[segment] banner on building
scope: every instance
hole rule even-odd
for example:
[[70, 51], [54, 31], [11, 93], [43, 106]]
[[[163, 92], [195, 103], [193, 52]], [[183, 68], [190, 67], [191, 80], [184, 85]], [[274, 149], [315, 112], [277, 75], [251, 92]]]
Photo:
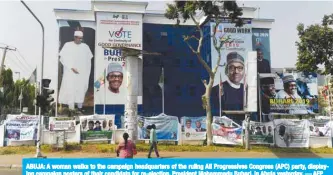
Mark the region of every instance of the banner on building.
[[224, 116], [220, 117], [216, 117], [214, 116], [212, 125], [213, 143], [221, 144], [225, 144], [238, 145], [242, 144], [242, 126], [239, 125], [232, 120]]
[[[125, 58], [122, 53], [122, 50], [109, 48], [112, 47], [126, 47], [142, 50], [142, 14], [109, 13], [98, 12], [96, 13], [97, 33], [96, 38], [97, 48], [96, 48], [94, 92], [95, 96], [95, 105], [101, 105], [124, 104], [126, 103], [127, 89], [127, 80]], [[138, 63], [130, 66], [137, 66], [137, 71], [142, 74], [142, 60], [138, 59]], [[141, 88], [136, 88], [139, 91], [138, 104], [142, 104], [142, 97]], [[140, 87], [142, 86], [141, 75], [138, 81]]]
[[95, 22], [91, 21], [76, 21], [58, 20], [59, 28], [59, 49], [58, 84], [58, 102], [62, 108], [57, 110], [61, 115], [65, 107], [72, 109], [76, 108], [83, 109], [89, 109], [81, 111], [93, 111], [94, 103], [94, 90], [93, 86], [94, 82], [94, 62], [95, 40]]
[[[274, 144], [274, 126], [273, 122], [268, 122], [262, 123], [264, 122], [255, 122], [251, 121], [250, 124], [250, 144]], [[244, 127], [244, 123], [243, 121], [243, 125]]]
[[164, 114], [161, 114], [157, 116], [147, 117], [142, 117], [142, 116], [138, 118], [138, 139], [141, 140], [149, 140], [150, 138], [150, 126], [155, 123], [156, 129], [157, 139], [159, 140], [172, 141], [176, 141], [178, 140], [178, 136], [179, 124], [178, 117], [174, 116], [168, 116]]
[[328, 119], [310, 119], [309, 122], [309, 128], [310, 136], [313, 137], [330, 137], [331, 130], [330, 123], [333, 123]]
[[252, 31], [252, 41], [253, 51], [257, 51], [258, 65], [257, 72], [262, 73], [271, 73], [271, 64], [270, 45], [270, 35], [269, 30], [271, 29], [263, 29], [253, 28]]
[[205, 140], [206, 138], [206, 118], [205, 116], [203, 117], [182, 117], [182, 131], [185, 135], [185, 140]]
[[[217, 63], [219, 55], [215, 49], [213, 39], [211, 41], [211, 60], [212, 68], [216, 67], [217, 64], [220, 65], [216, 74], [217, 75], [222, 75], [222, 83], [219, 76], [215, 76], [212, 95], [217, 98], [213, 98], [213, 106], [221, 106], [222, 110], [243, 110], [244, 104], [244, 94], [245, 62], [247, 58], [249, 51], [252, 51], [252, 26], [250, 21], [245, 21], [248, 22], [241, 27], [235, 27], [235, 24], [229, 23], [222, 23], [217, 26], [212, 21], [211, 26], [211, 34], [216, 31], [215, 37], [219, 43], [220, 40], [227, 40], [224, 44], [220, 52], [221, 54], [221, 61]], [[223, 92], [222, 93], [221, 103], [219, 103], [219, 86], [220, 82], [222, 85]]]
[[274, 135], [275, 137], [275, 142], [278, 147], [309, 147], [309, 135], [310, 137], [309, 128], [309, 121], [307, 120], [303, 120], [299, 121], [284, 119], [274, 119], [275, 133]]
[[267, 78], [261, 79], [262, 97], [262, 109], [263, 113], [268, 114], [272, 113], [277, 114], [283, 114], [300, 115], [313, 114], [318, 113], [318, 97], [317, 78], [316, 74], [302, 72], [298, 73], [280, 73], [274, 78]]
[[11, 140], [21, 141], [36, 140], [37, 136], [38, 126], [39, 121], [38, 116], [30, 115], [7, 115], [7, 119], [5, 123], [6, 129], [6, 134], [5, 132], [6, 139]]
[[114, 125], [115, 115], [92, 115], [88, 116], [80, 116], [81, 130], [81, 140], [95, 140], [97, 141], [108, 140], [112, 139], [112, 134], [114, 129]]
[[74, 118], [66, 117], [50, 117], [49, 120], [49, 130], [52, 131], [75, 131], [75, 124], [76, 122]]

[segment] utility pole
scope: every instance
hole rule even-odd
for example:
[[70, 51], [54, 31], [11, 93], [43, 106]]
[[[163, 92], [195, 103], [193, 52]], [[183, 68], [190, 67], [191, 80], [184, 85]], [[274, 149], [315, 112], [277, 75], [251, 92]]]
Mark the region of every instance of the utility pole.
[[16, 51], [16, 48], [11, 48], [8, 46], [4, 47], [0, 47], [1, 49], [5, 49], [4, 50], [2, 57], [2, 60], [0, 68], [0, 76], [1, 78], [3, 68], [4, 66], [6, 56], [7, 52], [7, 50], [11, 50]]
[[23, 96], [22, 92], [22, 88], [21, 86], [21, 91], [18, 99], [20, 100], [20, 113], [22, 113], [22, 104]]
[[[42, 23], [37, 17], [25, 3], [23, 0], [21, 0], [21, 2], [26, 8], [33, 16], [40, 25], [42, 30], [42, 50], [41, 69], [41, 73], [40, 83], [42, 83], [43, 76], [44, 64], [44, 50], [45, 36], [44, 27]], [[42, 122], [41, 109], [39, 106], [39, 120], [38, 131], [37, 138], [36, 153], [36, 157], [39, 158], [44, 158], [46, 157], [42, 155], [41, 150], [41, 143], [42, 125], [43, 125]], [[44, 88], [40, 88], [40, 95], [43, 95], [43, 91], [41, 90]]]

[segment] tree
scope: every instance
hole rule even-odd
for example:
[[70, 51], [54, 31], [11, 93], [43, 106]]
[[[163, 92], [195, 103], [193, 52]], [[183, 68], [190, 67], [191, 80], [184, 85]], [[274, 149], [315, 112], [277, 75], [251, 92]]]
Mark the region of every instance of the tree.
[[1, 73], [2, 75], [0, 79], [0, 86], [2, 89], [3, 90], [0, 101], [0, 110], [1, 114], [11, 113], [11, 105], [13, 97], [13, 93], [12, 90], [14, 86], [13, 75], [13, 73], [11, 69], [3, 69]]
[[[295, 42], [298, 48], [298, 57], [296, 66], [298, 71], [315, 72], [326, 75], [329, 74], [333, 74], [333, 68], [332, 64], [333, 54], [333, 29], [329, 26], [333, 24], [333, 15], [326, 15], [323, 17], [322, 24], [309, 25], [306, 29], [302, 23], [297, 26], [298, 34], [299, 38], [299, 42]], [[318, 65], [325, 65], [325, 71], [320, 71]]]
[[323, 88], [319, 89], [318, 95], [318, 99], [319, 113], [322, 115], [326, 115], [327, 112], [326, 109], [328, 107], [328, 103], [324, 96], [323, 95]]
[[[182, 18], [184, 23], [188, 20], [191, 19], [194, 23], [199, 34], [199, 38], [195, 35], [191, 35], [183, 36], [184, 41], [195, 55], [196, 55], [198, 60], [202, 65], [207, 72], [209, 76], [209, 80], [202, 80], [206, 90], [202, 98], [203, 107], [206, 111], [207, 135], [207, 146], [211, 145], [212, 141], [212, 136], [211, 125], [212, 121], [211, 100], [210, 102], [211, 93], [214, 82], [215, 75], [218, 69], [221, 59], [221, 49], [224, 43], [230, 42], [230, 38], [221, 38], [217, 39], [215, 36], [217, 29], [222, 20], [226, 18], [230, 19], [232, 23], [236, 23], [236, 26], [242, 26], [244, 21], [238, 17], [242, 15], [242, 9], [238, 7], [237, 3], [234, 1], [176, 1], [172, 4], [167, 4], [167, 9], [165, 13], [165, 17], [173, 20], [177, 19], [177, 26], [180, 22], [180, 17]], [[203, 30], [200, 23], [196, 18], [196, 13], [202, 11], [206, 18], [203, 24], [211, 19], [214, 19], [216, 23], [215, 28], [211, 36], [213, 40], [214, 47], [218, 53], [218, 57], [216, 67], [212, 68], [207, 64], [201, 54], [202, 44], [203, 46], [204, 35]], [[194, 48], [189, 41], [193, 39], [199, 44]]]

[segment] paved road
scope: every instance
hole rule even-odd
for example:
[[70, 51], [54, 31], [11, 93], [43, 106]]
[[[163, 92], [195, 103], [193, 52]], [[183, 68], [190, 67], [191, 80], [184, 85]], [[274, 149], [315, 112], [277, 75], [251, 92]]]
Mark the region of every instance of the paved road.
[[0, 169], [0, 174], [3, 175], [22, 175], [22, 174], [21, 170], [7, 169]]

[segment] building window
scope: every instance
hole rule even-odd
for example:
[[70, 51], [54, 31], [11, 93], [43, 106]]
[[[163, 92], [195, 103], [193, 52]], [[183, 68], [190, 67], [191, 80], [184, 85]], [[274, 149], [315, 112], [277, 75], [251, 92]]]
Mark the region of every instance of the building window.
[[176, 88], [175, 92], [176, 96], [181, 96], [182, 94], [180, 85], [178, 85], [174, 88]]
[[173, 62], [174, 63], [174, 67], [180, 67], [181, 62], [180, 58], [175, 58]]
[[195, 68], [195, 64], [193, 59], [189, 59], [187, 62], [187, 67], [193, 68], [194, 66]]
[[189, 95], [193, 97], [194, 96], [196, 96], [196, 87], [194, 86], [190, 86], [189, 89]]

